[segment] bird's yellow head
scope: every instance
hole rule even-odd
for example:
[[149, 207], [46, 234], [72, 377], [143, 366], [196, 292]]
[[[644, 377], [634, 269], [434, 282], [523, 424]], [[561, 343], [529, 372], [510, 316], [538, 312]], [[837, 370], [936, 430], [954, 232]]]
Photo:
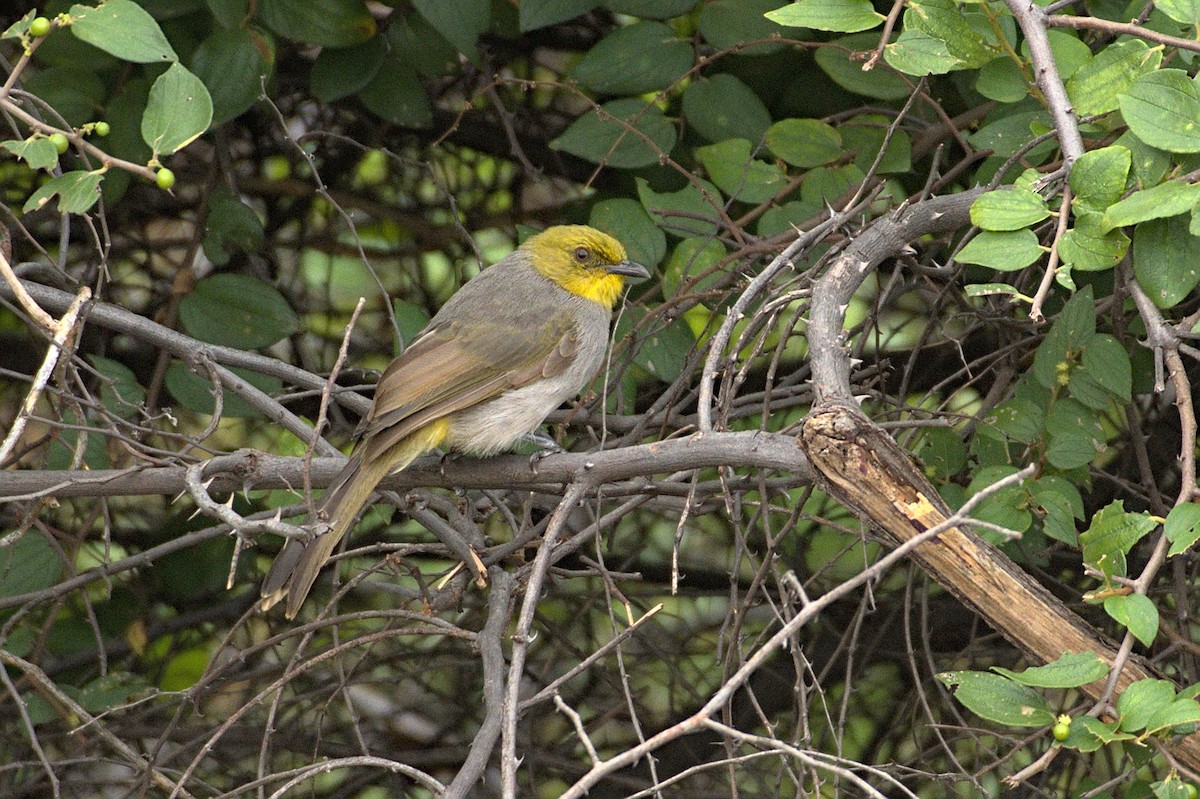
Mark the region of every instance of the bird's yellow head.
[[528, 254], [530, 263], [536, 271], [571, 292], [611, 309], [622, 291], [626, 278], [648, 278], [649, 274], [645, 267], [629, 260], [625, 249], [617, 239], [591, 227], [580, 225], [564, 225], [549, 228], [527, 239], [521, 246], [521, 250]]

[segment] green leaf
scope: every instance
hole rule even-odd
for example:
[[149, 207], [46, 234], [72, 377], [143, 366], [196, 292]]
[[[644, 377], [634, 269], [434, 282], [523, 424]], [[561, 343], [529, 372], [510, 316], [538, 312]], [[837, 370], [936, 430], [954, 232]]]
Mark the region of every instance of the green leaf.
[[[990, 495], [977, 506], [971, 515], [975, 519], [997, 525], [1022, 534], [1032, 526], [1033, 518], [1025, 498], [1025, 489], [1019, 485], [1010, 485]], [[968, 496], [975, 494], [999, 480], [1016, 472], [1016, 468], [1009, 465], [980, 467], [973, 475], [966, 492]], [[994, 534], [984, 532], [985, 536]]]
[[219, 25], [228, 29], [236, 28], [242, 25], [248, 13], [249, 0], [206, 0], [206, 5]]
[[[209, 379], [192, 373], [184, 362], [175, 359], [167, 369], [164, 382], [173, 397], [183, 406], [195, 412], [211, 415], [216, 411], [213, 395], [213, 386]], [[222, 390], [222, 418], [252, 418], [261, 416], [260, 412], [232, 392]], [[282, 385], [280, 380], [236, 367], [229, 367], [229, 371], [266, 393], [273, 394], [281, 391]]]
[[1050, 464], [1060, 469], [1070, 469], [1085, 466], [1093, 460], [1104, 442], [1104, 433], [1093, 410], [1072, 398], [1065, 398], [1055, 402], [1046, 416], [1046, 428], [1049, 438], [1046, 456]]
[[[386, 33], [386, 38], [390, 45], [390, 50], [415, 69], [423, 77], [438, 77], [446, 75], [459, 68], [459, 50], [451, 44], [418, 14], [406, 14], [398, 17], [394, 15]], [[368, 62], [363, 68], [371, 67]]]
[[1104, 215], [1103, 227], [1105, 231], [1150, 220], [1174, 216], [1189, 212], [1200, 199], [1200, 185], [1178, 181], [1169, 181], [1147, 189], [1137, 191], [1108, 208]]
[[165, 692], [184, 691], [193, 687], [209, 669], [210, 653], [206, 646], [197, 646], [179, 651], [173, 651], [162, 670], [159, 680], [158, 688]]
[[179, 311], [180, 319], [188, 333], [205, 342], [243, 349], [257, 349], [270, 346], [299, 329], [299, 321], [295, 313], [276, 289], [261, 280], [233, 273], [219, 273], [199, 281], [192, 293], [182, 298]]
[[952, 54], [944, 41], [914, 27], [903, 31], [895, 41], [886, 45], [884, 52], [885, 61], [894, 68], [906, 74], [916, 77], [946, 74], [962, 67], [960, 60]]
[[775, 197], [787, 184], [787, 177], [778, 166], [751, 158], [751, 143], [744, 139], [733, 139], [695, 149], [696, 157], [705, 168], [710, 179], [728, 196], [740, 201], [755, 204], [765, 202]]
[[[679, 377], [695, 344], [695, 339], [687, 322], [683, 317], [679, 317], [664, 328], [658, 329], [635, 345], [633, 362], [653, 376], [666, 383], [671, 383]], [[622, 314], [615, 331], [614, 336], [618, 341], [631, 331], [640, 314], [632, 311]]]
[[8, 598], [44, 589], [54, 585], [62, 574], [64, 566], [61, 558], [49, 541], [39, 532], [29, 530], [7, 546], [0, 547], [0, 598]]
[[1071, 398], [1094, 410], [1105, 411], [1112, 407], [1113, 399], [1110, 393], [1092, 375], [1081, 368], [1071, 369], [1068, 385]]
[[1118, 741], [1130, 740], [1135, 736], [1117, 731], [1117, 721], [1104, 722], [1096, 718], [1084, 715], [1072, 720], [1071, 734], [1063, 745], [1082, 752], [1088, 752], [1095, 751], [1103, 746]]
[[433, 120], [432, 108], [429, 97], [416, 71], [408, 64], [393, 55], [387, 57], [373, 79], [358, 93], [358, 97], [371, 112], [382, 119], [404, 127], [420, 129], [430, 126]]
[[387, 51], [387, 42], [383, 36], [378, 35], [358, 45], [344, 48], [323, 48], [313, 64], [310, 74], [310, 88], [314, 96], [323, 102], [330, 103], [358, 92], [374, 79], [382, 65]]
[[599, 202], [592, 208], [589, 218], [589, 225], [620, 238], [632, 260], [652, 269], [661, 261], [666, 252], [666, 236], [656, 225], [640, 203], [628, 198], [614, 198]]
[[967, 452], [965, 446], [957, 433], [953, 430], [942, 428], [933, 428], [923, 432], [915, 453], [926, 466], [927, 474], [930, 469], [942, 479], [951, 479], [966, 466]]
[[822, 206], [837, 202], [844, 193], [861, 184], [865, 177], [861, 169], [853, 164], [839, 167], [816, 167], [809, 172], [801, 188], [801, 199], [808, 204]]
[[545, 27], [580, 16], [599, 5], [599, 0], [524, 0], [519, 5], [519, 26], [522, 33]]
[[1065, 385], [1065, 374], [1060, 374], [1060, 369], [1065, 369], [1096, 332], [1096, 320], [1092, 288], [1087, 286], [1071, 297], [1061, 311], [1035, 354], [1033, 373], [1037, 381], [1048, 390]]
[[1151, 49], [1147, 43], [1140, 39], [1128, 39], [1105, 47], [1075, 73], [1066, 85], [1069, 97], [1079, 117], [1106, 113], [1116, 110], [1119, 104], [1118, 95], [1122, 94], [1139, 76], [1156, 70], [1162, 58], [1160, 48]]
[[1122, 501], [1118, 500], [1111, 503], [1095, 514], [1088, 529], [1079, 536], [1084, 561], [1103, 570], [1104, 560], [1115, 553], [1123, 556], [1143, 537], [1156, 527], [1156, 522], [1145, 513], [1125, 512]]
[[1147, 144], [1127, 129], [1116, 141], [1117, 145], [1126, 147], [1131, 151], [1134, 176], [1135, 181], [1142, 186], [1152, 186], [1163, 182], [1174, 166], [1171, 155]]
[[155, 156], [176, 152], [200, 136], [208, 129], [213, 117], [212, 101], [205, 86], [198, 78], [179, 63], [175, 63], [164, 73], [157, 78], [151, 88], [147, 107], [141, 125], [142, 139], [149, 145]]
[[1136, 279], [1149, 297], [1160, 308], [1171, 308], [1183, 301], [1200, 282], [1200, 239], [1190, 233], [1188, 217], [1176, 216], [1163, 219], [1150, 220], [1136, 226], [1133, 245], [1133, 262]]
[[[1029, 150], [1030, 134], [1032, 130], [1039, 129], [1050, 122], [1048, 114], [1044, 110], [1022, 111], [1013, 111], [1008, 108], [1003, 108], [999, 117], [985, 124], [968, 138], [976, 148], [993, 150], [996, 157], [1006, 158], [1021, 150], [1024, 163], [1037, 164], [1058, 148], [1054, 142], [1046, 142]], [[1024, 107], [1023, 103], [1016, 108]]]
[[985, 422], [993, 426], [1014, 441], [1026, 444], [1034, 442], [1043, 433], [1045, 421], [1045, 411], [1040, 405], [1026, 398], [1017, 396], [1009, 399], [999, 405], [985, 418]]
[[669, 19], [683, 15], [695, 7], [699, 0], [605, 0], [605, 5], [611, 10], [617, 13], [651, 19]]
[[155, 20], [146, 10], [131, 0], [106, 0], [101, 5], [93, 7], [74, 4], [69, 12], [74, 21], [69, 28], [77, 38], [121, 59], [137, 63], [157, 63], [178, 61], [178, 57]]
[[[669, 156], [676, 142], [676, 129], [657, 107], [635, 98], [624, 98], [604, 104], [599, 112], [588, 113], [580, 117], [557, 138], [550, 143], [551, 148], [573, 154], [591, 162], [621, 169], [636, 169], [659, 163], [660, 159]], [[641, 135], [630, 132], [629, 127], [639, 131]]]
[[212, 125], [218, 125], [243, 113], [256, 101], [263, 90], [261, 80], [272, 72], [275, 56], [273, 39], [266, 32], [255, 28], [228, 30], [218, 29], [201, 43], [192, 57], [192, 70], [205, 85], [212, 100]]
[[363, 42], [376, 34], [376, 24], [363, 0], [258, 0], [257, 6], [259, 18], [264, 24], [280, 36], [294, 41], [330, 47], [345, 47]]
[[831, 163], [840, 157], [842, 150], [842, 139], [837, 129], [817, 119], [788, 118], [772, 124], [766, 135], [766, 143], [774, 155], [791, 165], [804, 168], [809, 168]]
[[1156, 0], [1155, 7], [1177, 22], [1192, 28], [1200, 27], [1200, 2], [1196, 0]]
[[416, 10], [436, 31], [473, 62], [478, 63], [479, 59], [477, 44], [479, 37], [489, 29], [491, 22], [491, 3], [487, 0], [414, 0], [413, 5]]
[[979, 68], [1003, 52], [995, 42], [995, 32], [987, 24], [971, 24], [984, 22], [979, 14], [968, 10], [970, 6], [962, 6], [951, 0], [910, 0], [904, 15], [905, 29], [919, 31], [944, 42], [950, 55], [958, 60], [962, 68]]
[[401, 341], [411, 343], [417, 335], [430, 322], [430, 316], [424, 308], [413, 303], [400, 299], [395, 299], [392, 304], [396, 320], [397, 332]]
[[13, 23], [0, 34], [0, 39], [18, 39], [27, 34], [31, 24], [38, 15], [37, 9], [30, 9], [25, 15]]
[[1055, 475], [1044, 475], [1029, 487], [1032, 500], [1036, 506], [1045, 511], [1042, 520], [1043, 531], [1049, 537], [1067, 544], [1074, 548], [1078, 547], [1078, 537], [1074, 520], [1084, 518], [1084, 507], [1078, 489], [1065, 479]]
[[1082, 653], [1065, 653], [1053, 662], [1042, 666], [1032, 667], [1018, 673], [999, 667], [992, 667], [992, 670], [1014, 681], [1026, 686], [1046, 688], [1070, 688], [1079, 687], [1106, 677], [1109, 672], [1109, 665], [1095, 653], [1090, 652]]
[[881, 174], [907, 174], [911, 172], [911, 139], [904, 130], [894, 130], [888, 137], [888, 130], [891, 120], [879, 115], [869, 114], [854, 117], [841, 127], [839, 131], [843, 142], [843, 147], [854, 155], [854, 165], [865, 173], [873, 167]]
[[1066, 232], [1059, 244], [1058, 252], [1063, 263], [1071, 268], [1082, 271], [1105, 271], [1114, 267], [1124, 256], [1128, 249], [1130, 239], [1119, 229], [1105, 231], [1103, 225], [1103, 214], [1091, 211], [1082, 211], [1076, 215], [1075, 225]]
[[205, 255], [214, 264], [220, 266], [228, 262], [234, 251], [255, 252], [262, 248], [265, 236], [262, 225], [256, 213], [225, 188], [214, 190], [210, 197], [206, 234], [202, 244]]
[[1149, 145], [1168, 152], [1187, 153], [1200, 152], [1200, 91], [1185, 71], [1173, 69], [1163, 69], [1140, 76], [1119, 98], [1119, 105], [1123, 117], [1133, 133]]
[[1119, 729], [1130, 734], [1144, 729], [1151, 718], [1174, 702], [1176, 698], [1174, 684], [1167, 680], [1153, 679], [1142, 679], [1128, 686], [1117, 699], [1116, 707], [1120, 720]]
[[976, 90], [986, 98], [1005, 103], [1017, 103], [1029, 94], [1030, 84], [1020, 66], [1007, 54], [991, 60], [980, 69], [975, 85]]
[[59, 210], [65, 213], [83, 214], [91, 208], [100, 197], [99, 186], [104, 174], [102, 170], [92, 172], [81, 170], [69, 172], [51, 179], [42, 185], [23, 206], [24, 213], [40, 208], [56, 195], [59, 196]]
[[1076, 432], [1066, 432], [1050, 436], [1050, 445], [1046, 447], [1046, 459], [1055, 469], [1077, 469], [1091, 463], [1096, 456], [1098, 449], [1096, 438]]
[[1164, 529], [1165, 537], [1172, 543], [1167, 556], [1178, 555], [1188, 550], [1200, 537], [1200, 505], [1188, 501], [1172, 508], [1165, 520]]
[[824, 203], [802, 200], [773, 205], [767, 209], [760, 218], [757, 228], [758, 236], [769, 237], [801, 226], [806, 222], [824, 212]]
[[771, 39], [773, 37], [794, 37], [794, 32], [788, 30], [766, 16], [770, 12], [786, 4], [786, 0], [711, 0], [702, 7], [697, 24], [699, 31], [709, 45], [719, 50], [736, 47], [739, 55], [767, 55], [785, 50], [786, 45], [778, 43], [766, 43], [740, 47], [745, 43]]
[[[1078, 32], [1064, 29], [1052, 29], [1047, 32], [1047, 38], [1062, 80], [1068, 80], [1084, 65], [1090, 62], [1093, 56], [1091, 49], [1086, 43], [1080, 40]], [[1023, 39], [1020, 48], [1021, 55], [1028, 60], [1031, 56], [1028, 41]]]
[[26, 77], [24, 89], [52, 107], [72, 126], [77, 126], [93, 119], [107, 92], [106, 88], [95, 72], [79, 68], [62, 66], [47, 68]]
[[46, 137], [37, 136], [22, 140], [10, 140], [2, 142], [0, 146], [12, 153], [17, 157], [26, 161], [31, 168], [41, 170], [52, 170], [58, 163], [58, 153], [53, 143]]
[[1084, 153], [1072, 167], [1069, 180], [1075, 203], [1084, 211], [1103, 212], [1119, 200], [1124, 192], [1128, 178], [1132, 157], [1129, 148], [1114, 145]]
[[[674, 249], [663, 271], [663, 293], [666, 298], [676, 297], [682, 285], [705, 273], [726, 257], [727, 253], [726, 248], [718, 239], [710, 237], [696, 237], [682, 240]], [[706, 276], [687, 285], [686, 291], [690, 294], [700, 293], [708, 289], [721, 276], [715, 274]]]
[[1124, 402], [1130, 401], [1132, 390], [1132, 366], [1128, 351], [1113, 337], [1106, 334], [1098, 334], [1089, 339], [1083, 350], [1082, 357], [1082, 372], [1087, 374], [1118, 400]]
[[680, 237], [699, 236], [712, 236], [716, 231], [718, 214], [722, 201], [721, 195], [715, 186], [703, 180], [698, 180], [675, 192], [655, 192], [645, 179], [638, 177], [636, 181], [639, 200], [652, 219], [659, 219], [658, 225], [667, 232]]
[[970, 215], [973, 224], [985, 230], [998, 231], [1013, 231], [1030, 226], [1049, 217], [1050, 213], [1044, 199], [1037, 193], [1027, 189], [1012, 188], [990, 191], [977, 198], [972, 205]]
[[756, 144], [761, 141], [771, 123], [771, 116], [759, 95], [735, 76], [725, 73], [718, 73], [708, 78], [698, 78], [689, 84], [682, 95], [682, 111], [690, 126], [707, 139], [713, 142], [734, 138], [744, 138]]
[[867, 0], [800, 0], [764, 15], [769, 19], [781, 25], [792, 27], [806, 27], [830, 32], [852, 33], [871, 29], [881, 24], [885, 17], [874, 10], [872, 3]]
[[599, 93], [635, 95], [666, 88], [674, 84], [692, 67], [695, 55], [691, 45], [677, 37], [672, 28], [660, 22], [642, 21], [614, 31], [589, 50], [573, 71], [572, 77], [586, 88]]
[[1018, 271], [1038, 261], [1047, 252], [1040, 244], [1036, 235], [1028, 227], [1012, 231], [998, 232], [983, 230], [956, 254], [955, 260], [961, 263], [975, 264], [1002, 271]]
[[1200, 705], [1193, 698], [1176, 698], [1173, 702], [1152, 714], [1146, 723], [1146, 734], [1158, 734], [1172, 732], [1183, 734], [1194, 731], [1197, 723], [1200, 722]]
[[834, 40], [816, 51], [814, 57], [819, 67], [837, 84], [847, 91], [877, 100], [895, 100], [908, 97], [912, 91], [908, 82], [888, 70], [878, 68], [863, 72], [861, 59], [851, 59], [850, 54], [864, 54], [872, 51], [878, 43], [878, 34], [868, 32], [851, 35]]
[[949, 687], [954, 688], [955, 698], [976, 715], [989, 721], [1009, 726], [1030, 728], [1043, 727], [1054, 723], [1054, 715], [1044, 699], [1032, 689], [997, 674], [982, 672], [960, 671], [937, 674], [939, 680]]
[[107, 411], [121, 418], [130, 419], [136, 416], [145, 399], [145, 391], [138, 382], [136, 376], [130, 368], [117, 361], [97, 355], [87, 355], [88, 360], [97, 372], [105, 379], [101, 384], [100, 400]]
[[92, 713], [103, 713], [126, 703], [133, 698], [146, 695], [151, 688], [136, 675], [122, 671], [99, 677], [91, 681], [78, 692], [75, 697], [82, 707]]

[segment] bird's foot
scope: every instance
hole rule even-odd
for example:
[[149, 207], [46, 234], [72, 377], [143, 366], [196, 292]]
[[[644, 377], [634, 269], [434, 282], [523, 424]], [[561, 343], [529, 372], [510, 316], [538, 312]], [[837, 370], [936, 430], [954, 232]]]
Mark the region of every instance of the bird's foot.
[[529, 466], [532, 472], [537, 475], [537, 465], [541, 460], [550, 455], [566, 452], [554, 439], [547, 435], [539, 432], [529, 432], [524, 435], [521, 440], [540, 448], [530, 456]]
[[439, 474], [443, 477], [445, 477], [445, 468], [446, 464], [455, 460], [460, 456], [460, 453], [453, 451], [447, 451], [442, 453], [439, 459]]

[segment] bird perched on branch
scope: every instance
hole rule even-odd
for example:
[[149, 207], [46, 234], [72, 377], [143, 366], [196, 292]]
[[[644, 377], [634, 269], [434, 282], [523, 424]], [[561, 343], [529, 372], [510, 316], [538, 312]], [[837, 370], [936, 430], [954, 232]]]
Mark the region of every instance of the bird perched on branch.
[[589, 226], [554, 226], [529, 238], [519, 248], [462, 286], [382, 375], [350, 459], [320, 501], [316, 511], [316, 535], [309, 540], [289, 539], [275, 560], [262, 586], [260, 608], [265, 611], [286, 597], [286, 617], [295, 617], [320, 570], [384, 476], [409, 466], [417, 458], [438, 448], [484, 456], [506, 450], [537, 428], [551, 411], [585, 387], [598, 371], [604, 358], [612, 312], [628, 278], [648, 278], [646, 267], [630, 261], [620, 241]]

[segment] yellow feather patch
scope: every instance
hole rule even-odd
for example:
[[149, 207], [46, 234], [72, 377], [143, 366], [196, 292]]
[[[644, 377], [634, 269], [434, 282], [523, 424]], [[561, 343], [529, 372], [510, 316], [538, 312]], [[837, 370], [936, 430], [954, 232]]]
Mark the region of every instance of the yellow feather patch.
[[593, 273], [570, 274], [560, 280], [560, 285], [568, 291], [611, 308], [619, 297], [625, 282], [622, 276], [597, 270]]

